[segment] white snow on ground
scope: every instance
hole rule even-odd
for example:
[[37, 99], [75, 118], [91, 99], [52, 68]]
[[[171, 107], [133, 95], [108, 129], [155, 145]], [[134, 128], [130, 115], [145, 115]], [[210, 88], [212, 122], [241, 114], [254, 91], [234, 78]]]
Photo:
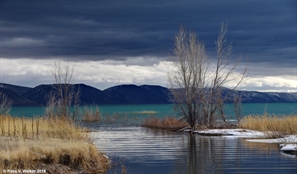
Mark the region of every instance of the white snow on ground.
[[[281, 151], [287, 153], [285, 152], [289, 153], [292, 153], [293, 152], [297, 153], [297, 144], [280, 144], [281, 150]], [[292, 157], [296, 158], [296, 154], [295, 157], [293, 156], [295, 155], [291, 156]]]
[[[286, 152], [297, 152], [297, 144], [293, 144], [293, 143], [297, 143], [297, 135], [289, 135], [283, 138], [267, 139], [258, 139], [260, 138], [264, 138], [267, 136], [262, 132], [245, 129], [211, 129], [207, 130], [198, 130], [193, 132], [196, 133], [203, 135], [220, 135], [225, 137], [236, 138], [240, 137], [243, 138], [254, 138], [245, 140], [249, 142], [269, 143], [282, 143], [284, 144], [280, 144], [281, 150], [281, 151]], [[297, 155], [293, 155], [294, 159]]]
[[254, 138], [264, 138], [265, 136], [266, 135], [262, 132], [250, 130], [244, 129], [210, 129], [208, 130], [204, 130], [194, 131], [195, 133], [209, 135], [221, 135], [225, 137], [231, 137]]
[[297, 151], [297, 145], [295, 144], [288, 144], [284, 145], [281, 149], [283, 151]]
[[269, 139], [249, 139], [245, 141], [252, 142], [268, 143], [297, 143], [297, 135], [290, 135], [283, 138]]

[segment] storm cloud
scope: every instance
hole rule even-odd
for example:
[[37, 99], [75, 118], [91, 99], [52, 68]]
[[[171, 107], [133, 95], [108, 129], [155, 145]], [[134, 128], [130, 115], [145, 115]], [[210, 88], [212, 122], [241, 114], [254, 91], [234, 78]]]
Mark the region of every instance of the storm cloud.
[[[190, 31], [196, 32], [199, 39], [205, 43], [207, 52], [210, 56], [215, 54], [215, 42], [221, 22], [229, 23], [228, 39], [233, 42], [233, 51], [234, 59], [242, 54], [243, 60], [247, 59], [252, 69], [256, 70], [250, 74], [264, 75], [270, 75], [267, 71], [270, 67], [282, 67], [282, 69], [274, 71], [274, 75], [284, 75], [283, 69], [287, 68], [290, 76], [296, 76], [297, 55], [296, 32], [297, 0], [275, 1], [258, 1], [254, 0], [244, 1], [232, 0], [220, 1], [216, 0], [210, 1], [201, 0], [197, 1], [185, 0], [181, 1], [175, 0], [150, 1], [114, 0], [91, 0], [83, 1], [73, 0], [59, 1], [55, 0], [51, 1], [32, 1], [2, 0], [0, 4], [0, 58], [4, 58], [9, 60], [26, 59], [44, 60], [57, 58], [75, 62], [88, 61], [110, 61], [115, 65], [122, 63], [127, 65], [152, 66], [166, 60], [173, 45], [174, 36], [178, 31], [180, 26], [184, 26]], [[256, 69], [253, 65], [263, 65], [262, 69]]]
[[221, 22], [227, 22], [229, 26], [229, 38], [234, 42], [234, 52], [248, 57], [251, 62], [291, 62], [296, 56], [296, 1], [178, 1], [174, 0], [166, 1], [112, 1], [1, 1], [1, 29], [1, 57], [14, 58], [32, 57], [39, 59], [58, 56], [63, 57], [71, 57], [75, 59], [91, 60], [122, 59], [133, 56], [167, 56], [173, 44], [173, 37], [181, 25], [197, 33], [200, 40], [204, 41], [210, 52], [214, 51], [214, 43]]

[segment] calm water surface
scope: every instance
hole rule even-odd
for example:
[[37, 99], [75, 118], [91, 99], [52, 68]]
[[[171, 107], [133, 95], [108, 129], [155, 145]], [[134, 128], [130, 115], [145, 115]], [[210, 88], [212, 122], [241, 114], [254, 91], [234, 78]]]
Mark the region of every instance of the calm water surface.
[[[292, 155], [282, 154], [279, 150], [278, 145], [272, 144], [250, 143], [238, 138], [216, 137], [212, 137], [196, 135], [191, 136], [187, 133], [180, 133], [157, 131], [140, 127], [97, 127], [98, 131], [91, 133], [93, 139], [98, 148], [106, 153], [112, 160], [114, 164], [123, 163], [128, 169], [128, 174], [187, 174], [210, 173], [283, 173], [297, 174], [297, 160], [296, 155]], [[120, 165], [112, 169], [120, 172]], [[95, 128], [95, 125], [89, 125], [87, 126]]]

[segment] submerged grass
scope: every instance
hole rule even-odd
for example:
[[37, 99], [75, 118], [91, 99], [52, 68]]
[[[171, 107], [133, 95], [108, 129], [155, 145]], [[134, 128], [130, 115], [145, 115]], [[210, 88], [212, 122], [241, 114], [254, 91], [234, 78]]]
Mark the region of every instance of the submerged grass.
[[76, 170], [77, 171], [83, 171], [89, 173], [104, 173], [107, 169], [109, 165], [109, 160], [99, 153], [95, 146], [89, 138], [87, 132], [82, 128], [77, 126], [69, 120], [58, 118], [59, 117], [48, 119], [50, 118], [15, 118], [8, 116], [0, 116], [0, 126], [1, 130], [0, 135], [0, 172], [4, 169], [33, 169], [42, 168], [48, 170], [49, 173], [65, 173]]
[[136, 114], [143, 114], [152, 115], [160, 113], [159, 112], [151, 110], [144, 110], [142, 111], [136, 111], [131, 113]]
[[85, 106], [84, 109], [84, 111], [82, 115], [82, 121], [89, 122], [93, 122], [100, 121], [102, 118], [102, 110], [101, 112], [98, 106]]
[[246, 129], [250, 129], [265, 132], [270, 137], [281, 137], [285, 135], [293, 135], [293, 134], [297, 135], [297, 115], [279, 116], [269, 114], [265, 114], [263, 115], [252, 115], [244, 117], [240, 122], [240, 127]]

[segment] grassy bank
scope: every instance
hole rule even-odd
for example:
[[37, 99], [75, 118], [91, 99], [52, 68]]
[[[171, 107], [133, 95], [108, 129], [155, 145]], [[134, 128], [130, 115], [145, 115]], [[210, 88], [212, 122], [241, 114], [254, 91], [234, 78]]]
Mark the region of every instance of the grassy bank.
[[[297, 135], [297, 115], [276, 116], [276, 115], [265, 114], [263, 115], [250, 115], [245, 117], [241, 119], [239, 125], [227, 124], [222, 124], [217, 127], [218, 129], [227, 128], [225, 129], [240, 128], [253, 130], [260, 131], [266, 133], [270, 137], [281, 137], [285, 135]], [[184, 120], [180, 120], [173, 117], [166, 117], [162, 118], [152, 117], [148, 117], [143, 121], [142, 126], [150, 128], [166, 129], [171, 130], [176, 130], [180, 128], [184, 127], [188, 125]], [[201, 128], [206, 129], [206, 127], [201, 126], [197, 126], [196, 130]]]
[[169, 117], [159, 118], [151, 116], [146, 118], [141, 125], [141, 126], [151, 128], [163, 129], [170, 130], [177, 130], [182, 128], [188, 125], [185, 120], [181, 120], [174, 117]]
[[70, 173], [73, 171], [83, 171], [89, 173], [104, 173], [107, 169], [109, 164], [109, 160], [99, 153], [95, 146], [89, 138], [85, 130], [73, 124], [71, 121], [59, 118], [36, 118], [32, 119], [20, 118], [15, 118], [8, 116], [0, 116], [0, 172], [4, 169], [10, 169], [14, 170], [19, 169], [44, 169], [48, 171], [48, 173]]
[[297, 115], [281, 116], [272, 115], [268, 114], [263, 114], [265, 115], [253, 115], [247, 116], [242, 119], [241, 118], [240, 124], [239, 124], [241, 128], [255, 130], [265, 132], [270, 136], [268, 137], [281, 137], [285, 135], [293, 135], [293, 134], [297, 135]]

